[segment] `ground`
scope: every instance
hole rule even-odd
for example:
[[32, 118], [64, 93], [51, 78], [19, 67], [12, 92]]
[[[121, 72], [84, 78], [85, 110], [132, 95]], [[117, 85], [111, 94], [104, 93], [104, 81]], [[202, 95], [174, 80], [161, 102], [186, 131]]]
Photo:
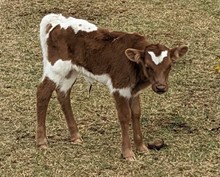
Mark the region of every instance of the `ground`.
[[[57, 177], [78, 176], [139, 177], [143, 176], [152, 177], [163, 177], [167, 176], [174, 177], [190, 176], [195, 177], [215, 177], [220, 176], [220, 75], [215, 69], [220, 53], [220, 34], [219, 30], [220, 18], [220, 0], [181, 0], [177, 1], [165, 0], [110, 0], [106, 1], [96, 0], [92, 1], [88, 0], [56, 0], [52, 1], [34, 0], [0, 0], [0, 7], [0, 40], [0, 135], [0, 177], [17, 176], [53, 176]], [[107, 89], [97, 82], [93, 87], [92, 92], [88, 96], [88, 88], [84, 79], [78, 79], [71, 93], [73, 109], [84, 141], [83, 145], [72, 145], [68, 140], [68, 131], [61, 111], [54, 94], [49, 107], [47, 123], [47, 130], [49, 141], [49, 149], [40, 151], [35, 144], [36, 110], [36, 88], [42, 74], [42, 56], [39, 41], [39, 24], [42, 17], [50, 12], [59, 13], [85, 19], [102, 27], [110, 29], [131, 32], [137, 32], [148, 37], [150, 41], [155, 43], [159, 42], [171, 47], [181, 44], [189, 44], [189, 53], [179, 60], [172, 69], [169, 80], [170, 87], [169, 92], [163, 95], [157, 95], [149, 88], [141, 95], [142, 111], [142, 126], [146, 143], [159, 138], [163, 138], [167, 146], [158, 151], [152, 150], [147, 155], [135, 152], [138, 159], [134, 162], [127, 162], [121, 158], [120, 149], [120, 139], [121, 133], [114, 106], [114, 102]]]

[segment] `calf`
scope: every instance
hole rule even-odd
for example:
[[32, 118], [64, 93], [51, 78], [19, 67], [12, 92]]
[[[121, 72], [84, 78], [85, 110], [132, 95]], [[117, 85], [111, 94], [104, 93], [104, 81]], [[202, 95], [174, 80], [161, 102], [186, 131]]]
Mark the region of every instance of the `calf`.
[[79, 72], [92, 84], [92, 80], [96, 80], [107, 86], [114, 98], [122, 133], [122, 154], [125, 159], [130, 160], [134, 160], [135, 156], [132, 150], [129, 135], [129, 123], [132, 122], [133, 134], [134, 142], [137, 149], [142, 152], [147, 152], [148, 150], [144, 144], [140, 124], [140, 116], [141, 112], [139, 94], [141, 90], [151, 85], [154, 92], [160, 94], [166, 92], [168, 88], [167, 81], [171, 66], [176, 59], [183, 56], [188, 50], [188, 46], [181, 46], [170, 49], [163, 45], [159, 44], [150, 44], [142, 35], [122, 32], [110, 31], [98, 28], [94, 25], [84, 20], [72, 18], [72, 17], [67, 18], [61, 15], [53, 14], [48, 14], [42, 20], [40, 26], [40, 38], [43, 56], [43, 78], [37, 89], [37, 124], [36, 139], [37, 145], [43, 148], [47, 148], [47, 143], [45, 122], [47, 109], [49, 101], [54, 90], [56, 91], [59, 102], [66, 119], [70, 134], [70, 140], [74, 143], [80, 143], [82, 142], [72, 110], [70, 102], [70, 92]]

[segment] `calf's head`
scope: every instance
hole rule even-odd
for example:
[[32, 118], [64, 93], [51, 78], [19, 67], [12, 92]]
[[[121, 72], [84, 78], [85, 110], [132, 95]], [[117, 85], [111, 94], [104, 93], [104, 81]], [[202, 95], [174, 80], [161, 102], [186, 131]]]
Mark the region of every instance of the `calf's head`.
[[153, 44], [146, 47], [145, 50], [139, 50], [131, 48], [127, 49], [125, 52], [127, 58], [133, 62], [135, 62], [140, 65], [146, 78], [149, 79], [150, 82], [152, 86], [153, 91], [154, 91], [159, 94], [166, 92], [168, 90], [168, 86], [167, 82], [169, 73], [171, 69], [171, 66], [175, 63], [177, 59], [185, 55], [188, 50], [188, 46], [184, 45], [170, 49], [164, 46], [164, 45], [157, 44], [155, 45]]

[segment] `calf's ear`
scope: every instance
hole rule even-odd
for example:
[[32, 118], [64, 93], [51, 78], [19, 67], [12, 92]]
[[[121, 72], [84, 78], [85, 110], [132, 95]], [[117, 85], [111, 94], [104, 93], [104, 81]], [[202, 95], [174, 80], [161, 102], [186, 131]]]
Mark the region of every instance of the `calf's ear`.
[[127, 57], [127, 58], [133, 62], [139, 63], [141, 60], [141, 55], [142, 55], [141, 51], [136, 49], [129, 48], [125, 50], [125, 54]]
[[173, 62], [174, 60], [174, 63], [177, 59], [183, 56], [187, 53], [188, 49], [189, 46], [187, 45], [182, 45], [178, 47], [176, 47], [170, 50], [170, 56]]

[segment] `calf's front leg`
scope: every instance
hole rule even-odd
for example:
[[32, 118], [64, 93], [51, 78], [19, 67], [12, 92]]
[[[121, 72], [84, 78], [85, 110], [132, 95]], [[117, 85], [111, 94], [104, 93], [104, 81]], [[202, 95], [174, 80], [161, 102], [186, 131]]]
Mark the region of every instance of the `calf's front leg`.
[[119, 121], [121, 126], [122, 134], [122, 154], [123, 156], [126, 160], [131, 161], [135, 160], [135, 156], [132, 150], [131, 145], [130, 139], [129, 136], [129, 124], [131, 120], [131, 111], [129, 103], [129, 99], [128, 99], [124, 97], [120, 96], [118, 92], [114, 93], [115, 102], [118, 115]]
[[141, 152], [148, 152], [148, 148], [144, 145], [142, 131], [141, 132], [140, 119], [141, 113], [140, 100], [139, 96], [135, 96], [137, 97], [132, 97], [130, 100], [131, 115], [132, 119], [132, 124], [133, 132], [134, 142], [137, 149], [138, 150]]

